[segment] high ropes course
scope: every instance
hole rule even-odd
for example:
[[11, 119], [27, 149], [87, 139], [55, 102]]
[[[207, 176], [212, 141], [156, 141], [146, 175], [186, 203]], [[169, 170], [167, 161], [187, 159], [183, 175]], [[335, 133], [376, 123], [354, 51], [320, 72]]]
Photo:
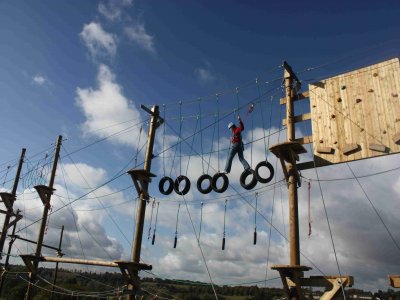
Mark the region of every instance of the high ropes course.
[[[2, 199], [7, 208], [5, 225], [1, 239], [1, 255], [5, 262], [1, 279], [0, 294], [5, 280], [16, 279], [26, 282], [29, 288], [66, 296], [101, 298], [119, 297], [122, 291], [131, 290], [137, 282], [132, 281], [132, 276], [138, 278], [139, 271], [146, 275], [176, 281], [176, 280], [148, 268], [135, 244], [139, 233], [150, 244], [146, 249], [146, 261], [152, 261], [150, 245], [156, 247], [159, 233], [164, 246], [171, 235], [171, 249], [179, 248], [179, 237], [192, 230], [202, 263], [205, 268], [214, 297], [219, 298], [214, 286], [220, 282], [226, 285], [264, 284], [281, 278], [284, 271], [280, 270], [280, 277], [270, 277], [268, 273], [272, 242], [290, 243], [285, 221], [283, 194], [289, 185], [285, 171], [278, 168], [278, 160], [270, 151], [271, 146], [286, 141], [288, 122], [281, 122], [286, 116], [281, 103], [287, 93], [286, 76], [275, 76], [284, 71], [285, 65], [280, 65], [267, 72], [272, 78], [249, 81], [235, 88], [190, 100], [170, 102], [158, 106], [160, 122], [154, 125], [154, 116], [140, 120], [129, 120], [116, 124], [111, 124], [101, 129], [109, 134], [71, 151], [59, 139], [58, 160], [51, 155], [54, 144], [26, 157], [24, 149], [21, 157], [0, 164], [0, 183]], [[260, 244], [260, 237], [266, 247], [264, 265], [260, 267], [266, 275], [256, 281], [246, 281], [227, 284], [225, 279], [215, 276], [207, 258], [207, 251], [224, 251], [229, 249], [229, 227], [235, 223], [228, 222], [230, 211], [245, 211], [250, 221], [250, 239], [255, 247]], [[45, 266], [64, 261], [40, 256], [51, 249], [56, 250], [58, 255], [70, 257], [79, 251], [81, 259], [71, 259], [72, 264], [94, 265], [95, 261], [87, 259], [96, 255], [86, 251], [83, 238], [90, 240], [111, 262], [96, 264], [105, 267], [117, 267], [128, 273], [127, 286], [106, 285], [104, 291], [82, 292], [63, 288], [50, 279], [36, 274], [39, 262]], [[95, 186], [90, 184], [76, 158], [77, 154], [117, 137], [133, 134], [137, 137], [134, 153], [124, 164], [115, 169], [115, 173], [102, 183]], [[398, 171], [400, 166], [366, 174], [357, 175], [347, 162], [351, 177], [321, 178], [314, 164], [315, 177], [299, 174], [297, 184], [303, 187], [308, 199], [307, 234], [312, 235], [311, 197], [314, 184], [318, 187], [315, 191], [322, 200], [340, 280], [344, 278], [340, 268], [321, 183], [325, 181], [352, 181], [356, 182], [396, 248], [400, 251], [400, 247], [395, 236], [368, 195], [359, 179]], [[80, 215], [103, 211], [108, 222], [126, 245], [132, 248], [133, 262], [144, 267], [132, 271], [131, 264], [121, 261], [103, 245], [87, 223], [80, 223]], [[232, 147], [232, 134], [228, 127], [231, 122], [239, 126], [238, 117], [243, 121], [244, 127], [240, 139], [244, 156], [250, 167], [245, 169], [239, 164], [237, 157], [233, 157], [233, 170], [228, 174], [224, 169]], [[54, 241], [54, 231], [64, 230], [63, 222], [68, 214], [71, 225], [66, 230], [66, 234], [77, 249], [62, 249], [62, 232], [59, 247], [43, 244], [43, 238], [49, 234]], [[136, 234], [133, 241], [130, 233], [123, 229], [122, 223], [115, 213], [133, 205], [135, 209], [135, 222], [141, 223], [141, 231], [136, 226]], [[27, 265], [31, 264], [27, 274], [9, 270], [9, 260], [19, 264], [21, 256]], [[299, 254], [322, 276], [328, 277], [314, 261], [299, 249]], [[304, 136], [311, 135], [311, 120], [304, 121], [297, 128]], [[142, 289], [142, 293], [162, 299], [173, 299], [167, 294], [159, 294], [157, 290]], [[296, 103], [296, 113], [306, 113], [311, 105], [307, 100]], [[71, 186], [71, 166], [83, 186]], [[323, 68], [329, 64], [325, 64], [293, 74], [295, 77]], [[209, 219], [217, 219], [221, 231], [206, 225]], [[153, 124], [157, 130], [153, 139], [146, 139], [146, 130], [151, 132]], [[39, 223], [42, 224], [38, 242], [33, 241], [32, 233], [39, 230]], [[144, 150], [149, 149], [149, 142], [154, 150], [146, 162]], [[345, 282], [339, 281], [340, 290], [346, 299]], [[303, 93], [298, 79], [295, 97]], [[157, 183], [148, 188], [152, 176], [157, 176]], [[46, 213], [41, 217], [37, 213], [44, 205]], [[58, 180], [54, 183], [54, 177], [58, 162]], [[134, 184], [126, 182], [128, 172], [131, 176]], [[313, 154], [312, 143], [304, 146]], [[132, 197], [132, 187], [138, 192], [138, 197]], [[64, 218], [56, 218], [59, 212], [65, 212]], [[147, 219], [143, 218], [147, 206], [149, 211]], [[215, 240], [215, 236], [221, 239], [219, 248]], [[8, 252], [4, 246], [5, 240], [9, 241]], [[150, 174], [149, 160], [154, 163]], [[22, 254], [35, 252], [36, 243], [36, 256]], [[80, 196], [75, 195], [77, 190], [84, 191]], [[49, 178], [53, 180], [49, 186], [45, 186]], [[85, 203], [84, 207], [73, 207], [80, 203]], [[7, 230], [12, 228], [12, 234], [7, 235]], [[57, 185], [58, 191], [53, 189], [53, 184]], [[243, 229], [247, 224], [240, 224]]]

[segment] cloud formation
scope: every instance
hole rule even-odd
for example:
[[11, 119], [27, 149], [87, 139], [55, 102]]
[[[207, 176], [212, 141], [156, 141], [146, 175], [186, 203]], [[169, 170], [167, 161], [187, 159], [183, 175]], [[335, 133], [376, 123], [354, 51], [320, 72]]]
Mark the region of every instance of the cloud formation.
[[103, 29], [100, 23], [92, 22], [88, 24], [85, 24], [81, 33], [80, 32], [80, 36], [90, 53], [93, 58], [106, 57], [114, 57], [116, 53], [117, 49], [117, 39], [115, 35], [107, 32]]
[[130, 135], [122, 134], [113, 136], [111, 140], [120, 144], [129, 145], [136, 145], [140, 133], [138, 129], [140, 125], [135, 128], [131, 125], [141, 123], [142, 119], [140, 113], [134, 106], [134, 102], [126, 97], [123, 93], [123, 89], [116, 81], [115, 75], [111, 71], [107, 65], [100, 64], [97, 77], [98, 87], [94, 89], [92, 88], [77, 88], [76, 93], [76, 103], [83, 113], [86, 119], [82, 126], [83, 133], [86, 135], [97, 136], [103, 138], [108, 136], [117, 132], [123, 133], [125, 128]]
[[133, 0], [110, 0], [108, 1], [101, 1], [98, 6], [98, 10], [100, 14], [106, 18], [107, 20], [112, 22], [115, 21], [119, 21], [121, 18], [123, 9], [132, 5], [133, 4]]
[[32, 79], [34, 84], [39, 85], [37, 86], [42, 86], [46, 84], [47, 82], [48, 84], [48, 79], [44, 76], [40, 74], [35, 75]]
[[125, 27], [124, 31], [127, 37], [132, 41], [138, 46], [144, 50], [153, 54], [156, 53], [154, 38], [154, 37], [147, 33], [146, 29], [144, 25], [144, 24], [139, 23], [137, 24]]

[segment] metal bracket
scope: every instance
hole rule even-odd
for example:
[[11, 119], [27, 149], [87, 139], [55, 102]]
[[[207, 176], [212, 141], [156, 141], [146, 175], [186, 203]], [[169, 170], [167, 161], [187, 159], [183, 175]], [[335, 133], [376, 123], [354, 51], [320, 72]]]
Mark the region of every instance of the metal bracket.
[[127, 172], [131, 177], [134, 183], [136, 189], [139, 196], [142, 194], [142, 196], [144, 200], [148, 200], [149, 198], [148, 191], [147, 193], [147, 188], [144, 188], [145, 185], [148, 185], [149, 182], [151, 182], [151, 177], [156, 177], [156, 175], [150, 172], [146, 171], [142, 169], [132, 169]]
[[0, 196], [2, 200], [0, 201], [4, 202], [5, 205], [8, 211], [12, 211], [13, 205], [14, 202], [16, 198], [10, 193], [5, 192], [1, 192], [0, 195]]
[[25, 254], [21, 254], [20, 256], [28, 269], [30, 273], [36, 273], [37, 269], [35, 266], [34, 262], [38, 263], [35, 265], [38, 265], [39, 260], [40, 262], [40, 257], [36, 257], [35, 255]]
[[[157, 115], [156, 124], [156, 128], [158, 128], [160, 126], [164, 123], [164, 119], [162, 117], [158, 116]], [[152, 111], [148, 108], [142, 104], [141, 103], [141, 108], [151, 115], [154, 116], [154, 112]]]
[[16, 215], [14, 212], [13, 214], [15, 217], [15, 219], [8, 224], [7, 229], [7, 230], [13, 226], [20, 220], [24, 217], [20, 214], [19, 215], [19, 211], [17, 211]]
[[37, 191], [42, 202], [45, 206], [48, 205], [49, 205], [49, 201], [50, 197], [53, 193], [56, 190], [44, 185], [36, 185], [38, 186], [34, 186], [34, 187]]

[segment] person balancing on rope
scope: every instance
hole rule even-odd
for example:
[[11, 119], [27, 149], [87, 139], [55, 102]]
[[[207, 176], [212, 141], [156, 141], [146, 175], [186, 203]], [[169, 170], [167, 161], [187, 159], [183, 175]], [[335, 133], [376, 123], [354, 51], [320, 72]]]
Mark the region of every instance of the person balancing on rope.
[[248, 163], [245, 159], [243, 155], [243, 150], [244, 148], [242, 140], [241, 133], [244, 129], [244, 126], [242, 121], [239, 115], [238, 114], [239, 126], [238, 128], [234, 123], [230, 122], [227, 128], [231, 130], [233, 135], [231, 139], [232, 144], [226, 164], [224, 171], [221, 173], [228, 174], [231, 172], [232, 161], [237, 152], [240, 161], [242, 164], [245, 170], [251, 169]]

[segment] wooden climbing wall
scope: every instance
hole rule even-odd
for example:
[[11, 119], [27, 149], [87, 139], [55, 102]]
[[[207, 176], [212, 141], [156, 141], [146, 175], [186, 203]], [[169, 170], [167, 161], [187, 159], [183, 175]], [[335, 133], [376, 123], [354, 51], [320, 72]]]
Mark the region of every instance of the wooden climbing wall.
[[316, 166], [321, 166], [368, 158], [400, 152], [400, 71], [399, 58], [390, 60], [314, 83], [309, 85], [309, 91], [313, 138], [314, 154]]

